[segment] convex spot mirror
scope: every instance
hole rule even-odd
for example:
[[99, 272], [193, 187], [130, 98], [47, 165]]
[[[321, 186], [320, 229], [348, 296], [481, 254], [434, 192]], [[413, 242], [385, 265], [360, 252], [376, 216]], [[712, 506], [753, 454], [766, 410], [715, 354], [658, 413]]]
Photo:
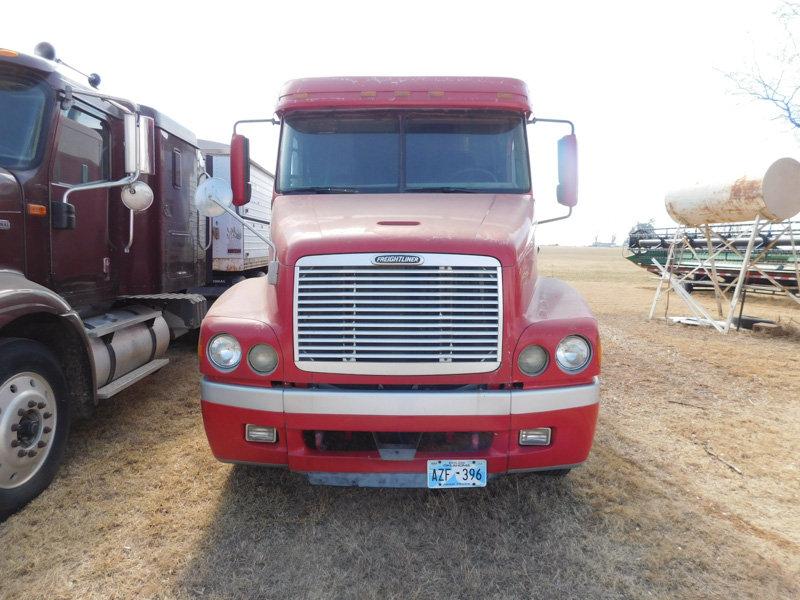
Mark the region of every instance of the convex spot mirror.
[[557, 201], [561, 204], [568, 207], [573, 207], [577, 204], [578, 198], [578, 170], [577, 139], [574, 133], [563, 137], [558, 142], [558, 167], [559, 183], [557, 189]]
[[201, 215], [211, 218], [220, 216], [233, 206], [233, 195], [231, 187], [229, 183], [223, 179], [212, 177], [202, 182], [196, 190], [194, 199], [196, 208]]
[[133, 113], [123, 115], [124, 122], [125, 170], [128, 175], [138, 172], [142, 174], [151, 174], [155, 171], [153, 167], [154, 159], [154, 137], [155, 127], [153, 118]]
[[153, 191], [147, 183], [141, 181], [137, 181], [129, 185], [123, 187], [121, 193], [121, 198], [124, 205], [131, 210], [135, 212], [141, 212], [147, 210], [152, 204], [154, 199], [154, 195]]

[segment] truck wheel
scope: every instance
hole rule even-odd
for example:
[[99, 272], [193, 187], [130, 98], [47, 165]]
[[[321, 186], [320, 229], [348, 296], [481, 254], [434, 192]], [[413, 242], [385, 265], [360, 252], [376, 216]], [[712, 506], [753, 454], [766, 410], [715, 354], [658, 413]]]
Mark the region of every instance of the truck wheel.
[[55, 356], [40, 342], [17, 338], [0, 339], [0, 522], [8, 517], [42, 492], [52, 481], [63, 458], [70, 422], [67, 388], [63, 372]]
[[541, 471], [537, 471], [534, 473], [541, 476], [558, 477], [563, 477], [570, 473], [571, 469], [569, 468], [565, 468], [563, 469], [556, 469]]

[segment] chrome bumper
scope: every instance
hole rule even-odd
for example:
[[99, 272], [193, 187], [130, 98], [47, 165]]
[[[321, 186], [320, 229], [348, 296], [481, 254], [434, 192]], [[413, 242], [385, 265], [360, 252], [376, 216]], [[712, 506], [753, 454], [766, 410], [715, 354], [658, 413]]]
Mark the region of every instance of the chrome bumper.
[[578, 408], [599, 403], [599, 378], [595, 377], [591, 384], [585, 385], [529, 390], [485, 390], [442, 392], [418, 391], [352, 391], [267, 388], [226, 384], [203, 379], [201, 386], [202, 400], [216, 404], [253, 410], [298, 414], [371, 415], [380, 416], [490, 416], [535, 413]]

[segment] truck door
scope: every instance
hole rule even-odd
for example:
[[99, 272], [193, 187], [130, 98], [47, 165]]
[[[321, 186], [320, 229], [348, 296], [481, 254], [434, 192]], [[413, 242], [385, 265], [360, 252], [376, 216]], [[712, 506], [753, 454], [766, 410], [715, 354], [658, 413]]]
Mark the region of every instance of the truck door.
[[23, 234], [22, 198], [18, 183], [11, 173], [0, 167], [0, 269], [9, 268], [24, 272], [25, 268]]
[[[114, 287], [110, 272], [110, 247], [108, 227], [108, 205], [109, 193], [107, 189], [77, 191], [70, 196], [70, 203], [75, 206], [75, 229], [52, 229], [51, 260], [52, 287], [76, 306], [96, 302], [113, 295]], [[101, 112], [75, 105], [61, 113], [56, 153], [51, 168], [51, 199], [59, 202], [68, 187], [76, 184], [108, 180], [110, 176], [110, 128], [105, 116]]]

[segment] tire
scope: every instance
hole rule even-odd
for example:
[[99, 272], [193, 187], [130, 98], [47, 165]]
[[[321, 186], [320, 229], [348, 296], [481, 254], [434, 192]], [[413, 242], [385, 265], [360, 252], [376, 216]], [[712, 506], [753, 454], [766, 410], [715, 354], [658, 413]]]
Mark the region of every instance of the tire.
[[554, 477], [563, 477], [569, 474], [572, 468], [563, 468], [561, 469], [557, 469], [538, 471], [534, 472], [536, 475]]
[[42, 343], [22, 338], [2, 338], [0, 342], [0, 522], [17, 511], [41, 493], [52, 481], [63, 459], [70, 425], [69, 405], [65, 377], [56, 357]]

